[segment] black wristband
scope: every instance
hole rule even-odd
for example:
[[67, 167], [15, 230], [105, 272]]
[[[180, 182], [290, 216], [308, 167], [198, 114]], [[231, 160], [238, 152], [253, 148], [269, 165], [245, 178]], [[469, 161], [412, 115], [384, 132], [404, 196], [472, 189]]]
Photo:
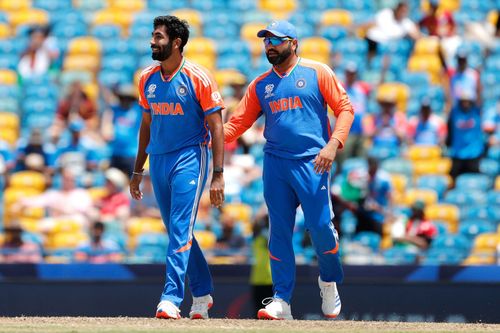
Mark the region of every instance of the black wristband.
[[214, 167], [213, 169], [213, 173], [223, 173], [224, 171], [223, 167]]

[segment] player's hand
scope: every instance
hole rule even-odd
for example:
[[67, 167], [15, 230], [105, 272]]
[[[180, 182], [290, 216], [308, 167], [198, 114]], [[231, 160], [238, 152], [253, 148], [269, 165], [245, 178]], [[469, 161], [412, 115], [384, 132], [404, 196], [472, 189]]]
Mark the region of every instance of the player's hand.
[[318, 154], [313, 161], [314, 165], [314, 170], [317, 174], [321, 174], [325, 172], [329, 172], [331, 169], [334, 160], [336, 156], [337, 149], [340, 142], [334, 138], [333, 140], [329, 141], [327, 145], [325, 145]]
[[143, 194], [140, 189], [139, 187], [143, 176], [138, 174], [133, 174], [129, 184], [130, 193], [133, 199], [137, 200], [141, 200], [143, 196]]
[[225, 199], [224, 192], [225, 183], [224, 182], [223, 173], [214, 173], [212, 177], [212, 180], [210, 188], [210, 199], [212, 206], [219, 208], [221, 207], [224, 202]]

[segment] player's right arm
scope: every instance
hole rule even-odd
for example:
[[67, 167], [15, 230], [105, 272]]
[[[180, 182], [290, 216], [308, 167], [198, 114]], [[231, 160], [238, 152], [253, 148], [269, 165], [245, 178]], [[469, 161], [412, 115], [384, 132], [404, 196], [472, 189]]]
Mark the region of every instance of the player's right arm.
[[140, 190], [140, 183], [141, 183], [144, 170], [144, 165], [146, 161], [148, 154], [146, 153], [146, 149], [150, 141], [150, 127], [152, 120], [150, 111], [150, 107], [144, 94], [144, 89], [146, 78], [144, 74], [139, 81], [139, 105], [143, 108], [141, 124], [139, 132], [139, 140], [138, 149], [133, 172], [130, 182], [130, 193], [133, 199], [138, 200], [142, 199], [143, 194]]
[[224, 124], [224, 142], [226, 143], [231, 142], [239, 138], [244, 132], [250, 128], [260, 115], [261, 111], [260, 103], [257, 96], [255, 86], [257, 82], [252, 81], [247, 90], [245, 95], [236, 107], [234, 112], [228, 122]]

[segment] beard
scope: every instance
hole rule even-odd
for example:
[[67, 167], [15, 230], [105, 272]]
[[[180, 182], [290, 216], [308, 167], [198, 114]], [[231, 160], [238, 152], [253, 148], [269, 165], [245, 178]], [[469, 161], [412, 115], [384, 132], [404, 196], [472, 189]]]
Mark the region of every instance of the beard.
[[266, 52], [266, 56], [269, 62], [273, 65], [278, 65], [284, 62], [287, 58], [291, 56], [292, 52], [291, 45], [289, 45], [289, 47], [281, 52], [281, 53], [278, 52], [275, 54], [270, 55], [269, 52], [270, 51]]
[[162, 61], [166, 60], [171, 56], [172, 52], [172, 41], [170, 41], [167, 45], [162, 48], [163, 47], [159, 47], [159, 50], [155, 52], [154, 50], [152, 53], [152, 58], [153, 60]]

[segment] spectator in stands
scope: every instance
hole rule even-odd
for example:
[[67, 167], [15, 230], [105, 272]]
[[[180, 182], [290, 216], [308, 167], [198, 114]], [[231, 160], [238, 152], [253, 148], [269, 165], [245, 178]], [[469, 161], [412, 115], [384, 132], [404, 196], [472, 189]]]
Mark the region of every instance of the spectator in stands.
[[242, 249], [246, 244], [245, 239], [242, 234], [241, 229], [240, 223], [233, 214], [229, 213], [223, 209], [221, 217], [222, 233], [217, 239], [216, 247], [219, 249], [228, 249], [235, 250]]
[[358, 80], [358, 67], [355, 62], [346, 63], [345, 72], [345, 80], [344, 87], [347, 93], [355, 111], [354, 116], [354, 120], [348, 137], [345, 142], [343, 150], [340, 151], [336, 159], [339, 171], [344, 160], [348, 158], [364, 156], [365, 152], [365, 137], [363, 131], [363, 119], [367, 112], [370, 87], [367, 83]]
[[90, 229], [90, 240], [86, 243], [78, 247], [74, 255], [75, 261], [82, 262], [96, 263], [97, 264], [113, 262], [119, 262], [122, 260], [123, 256], [118, 245], [111, 240], [103, 239], [103, 237], [105, 230], [105, 224], [101, 222], [94, 222]]
[[257, 318], [257, 313], [261, 306], [262, 300], [273, 295], [272, 281], [270, 263], [268, 251], [269, 227], [269, 218], [268, 214], [261, 211], [256, 216], [253, 223], [252, 262], [250, 277], [250, 283], [252, 287], [253, 313], [253, 317]]
[[103, 222], [125, 222], [130, 216], [130, 199], [126, 191], [125, 191], [128, 185], [128, 178], [123, 172], [115, 168], [110, 168], [105, 173], [105, 177], [106, 181], [105, 185], [107, 192], [105, 196], [95, 203], [98, 213], [98, 219]]
[[391, 198], [392, 186], [389, 175], [383, 170], [379, 169], [379, 162], [375, 158], [369, 157], [368, 160], [368, 181], [366, 193], [366, 196], [360, 200], [354, 212], [358, 221], [356, 229], [356, 233], [363, 231], [372, 231], [382, 235], [383, 231], [383, 225], [387, 218], [388, 217], [391, 205]]
[[87, 128], [93, 131], [96, 127], [98, 122], [96, 105], [94, 103], [85, 92], [80, 81], [73, 81], [65, 98], [60, 102], [56, 112], [56, 117], [50, 130], [50, 134], [52, 137], [54, 142], [57, 142], [62, 133], [71, 122], [76, 121], [84, 121]]
[[8, 173], [14, 169], [16, 165], [16, 161], [15, 156], [13, 152], [9, 143], [1, 139], [0, 140], [0, 158], [2, 161], [5, 170], [4, 171]]
[[55, 147], [50, 143], [44, 142], [43, 138], [43, 134], [41, 129], [36, 128], [31, 131], [29, 139], [27, 141], [22, 139], [18, 143], [16, 155], [16, 170], [23, 170], [27, 169], [26, 160], [30, 154], [34, 154], [39, 155], [42, 159], [42, 161], [44, 168], [52, 164], [52, 161], [55, 150]]
[[[161, 218], [160, 210], [159, 210], [156, 199], [154, 195], [151, 179], [149, 175], [144, 175], [142, 185], [143, 198], [139, 201], [135, 200], [131, 201], [131, 216], [136, 217], [146, 217]], [[200, 219], [198, 215], [198, 220]]]
[[136, 89], [130, 85], [119, 85], [115, 92], [118, 102], [107, 101], [109, 105], [109, 109], [104, 112], [102, 119], [102, 130], [104, 139], [109, 143], [111, 150], [111, 157], [110, 166], [119, 169], [130, 176], [132, 175], [133, 168], [138, 145], [138, 138], [137, 134], [139, 130], [141, 121], [141, 111], [136, 99]]
[[396, 110], [396, 96], [390, 93], [377, 96], [377, 101], [380, 108], [379, 112], [366, 117], [364, 124], [365, 128], [364, 129], [365, 133], [372, 141], [372, 145], [377, 145], [392, 148], [399, 148], [401, 144], [405, 139], [407, 135], [406, 130], [406, 116], [401, 112]]
[[60, 141], [58, 146], [54, 155], [54, 166], [72, 168], [76, 173], [81, 174], [86, 170], [96, 170], [99, 162], [95, 148], [87, 141], [82, 139], [82, 133], [84, 125], [82, 121], [72, 121], [68, 127], [70, 134], [69, 142]]
[[49, 28], [45, 26], [34, 26], [29, 31], [29, 36], [30, 38], [28, 46], [25, 51], [21, 54], [21, 58], [18, 65], [18, 71], [22, 80], [30, 79], [34, 77], [42, 76], [46, 75], [56, 59], [59, 57], [59, 51], [55, 43], [52, 38], [48, 39], [49, 33]]
[[92, 206], [92, 200], [89, 194], [86, 190], [77, 187], [76, 181], [76, 177], [72, 169], [63, 169], [61, 172], [61, 189], [50, 188], [38, 196], [22, 198], [12, 209], [16, 212], [20, 212], [23, 208], [40, 207], [47, 209], [46, 214], [47, 218], [40, 222], [42, 226], [41, 229], [50, 230], [54, 221], [52, 218], [65, 218], [78, 221], [82, 226], [88, 224], [88, 219]]
[[420, 115], [411, 117], [408, 123], [407, 134], [407, 140], [410, 145], [414, 144], [421, 145], [436, 145], [443, 146], [445, 142], [447, 134], [447, 129], [445, 121], [440, 117], [432, 112], [431, 102], [429, 98], [424, 98], [421, 103]]
[[396, 246], [401, 245], [406, 245], [415, 246], [421, 250], [426, 250], [430, 245], [432, 241], [438, 233], [437, 228], [432, 221], [427, 220], [425, 217], [425, 204], [421, 201], [416, 201], [411, 208], [411, 213], [405, 225], [400, 226], [403, 228], [401, 235], [393, 234], [393, 240]]
[[5, 239], [3, 243], [0, 247], [0, 263], [38, 263], [43, 260], [41, 250], [38, 244], [23, 240], [22, 236], [23, 230], [21, 226], [16, 222], [12, 224], [4, 227]]
[[449, 85], [448, 91], [450, 92], [448, 97], [447, 106], [449, 109], [453, 108], [459, 99], [459, 93], [465, 91], [472, 91], [475, 96], [475, 102], [477, 106], [481, 106], [482, 102], [481, 98], [482, 94], [482, 89], [480, 77], [480, 73], [476, 70], [468, 66], [467, 58], [468, 56], [467, 52], [463, 50], [459, 50], [456, 55], [457, 63], [457, 69], [451, 68], [448, 69]]
[[448, 131], [447, 144], [449, 148], [449, 154], [452, 159], [452, 167], [450, 173], [454, 180], [459, 175], [463, 173], [475, 173], [479, 172], [479, 163], [480, 159], [483, 154], [485, 146], [484, 134], [481, 127], [481, 120], [480, 109], [477, 104], [476, 100], [477, 96], [475, 90], [457, 90], [457, 96], [458, 102], [451, 111], [448, 121]]
[[364, 25], [364, 26], [369, 27], [366, 34], [366, 39], [368, 43], [369, 50], [368, 54], [369, 60], [376, 54], [378, 48], [378, 44], [382, 44], [407, 38], [414, 40], [418, 39], [420, 35], [420, 32], [417, 25], [412, 20], [408, 18], [408, 13], [409, 9], [408, 4], [404, 1], [399, 1], [394, 9], [388, 8], [383, 9], [376, 14], [375, 21]]
[[234, 154], [225, 158], [224, 170], [225, 170], [224, 174], [226, 181], [225, 194], [229, 200], [241, 201], [241, 196], [244, 188], [250, 185], [254, 181], [260, 178], [262, 174], [262, 170], [260, 166], [256, 165], [254, 156], [247, 154]]
[[489, 150], [492, 147], [500, 147], [500, 102], [498, 102], [492, 107], [486, 111], [485, 116], [483, 122], [483, 129], [487, 136], [487, 146]]

